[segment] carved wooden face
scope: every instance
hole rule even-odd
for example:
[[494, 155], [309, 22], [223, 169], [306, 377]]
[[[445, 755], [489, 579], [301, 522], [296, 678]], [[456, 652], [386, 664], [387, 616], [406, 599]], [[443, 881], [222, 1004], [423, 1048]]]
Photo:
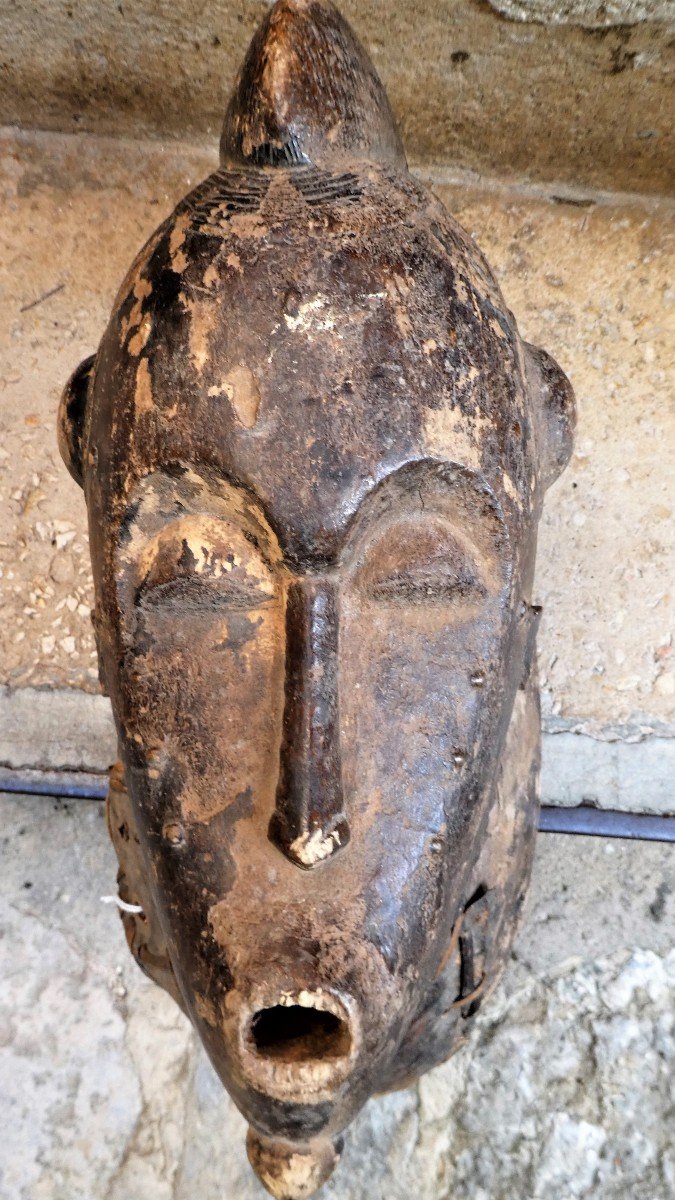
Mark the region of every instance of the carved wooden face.
[[[183, 202], [142, 251], [121, 290], [95, 362], [85, 363], [66, 390], [61, 413], [61, 450], [87, 493], [96, 594], [96, 625], [102, 670], [118, 725], [129, 799], [112, 791], [111, 822], [127, 898], [141, 904], [145, 915], [125, 918], [132, 948], [146, 970], [171, 990], [190, 1014], [222, 1079], [261, 1137], [251, 1155], [263, 1180], [275, 1190], [263, 1138], [328, 1145], [373, 1091], [393, 1086], [448, 1056], [504, 963], [527, 881], [536, 819], [539, 731], [533, 651], [537, 612], [530, 604], [536, 533], [543, 491], [569, 456], [573, 410], [570, 387], [551, 359], [523, 343], [481, 253], [394, 157], [348, 163], [341, 145], [335, 163], [249, 166], [227, 164]], [[286, 1174], [277, 1195], [296, 1195]]]
[[[114, 548], [118, 617], [111, 632], [119, 659], [114, 690], [122, 719], [127, 775], [157, 879], [157, 900], [170, 926], [171, 959], [187, 1002], [229, 1086], [244, 1081], [243, 1108], [255, 1114], [260, 1092], [273, 1100], [350, 1110], [370, 1090], [373, 1071], [398, 1073], [396, 1044], [420, 1002], [416, 979], [436, 976], [458, 913], [469, 898], [476, 837], [494, 797], [500, 750], [524, 661], [530, 610], [520, 603], [509, 536], [493, 497], [470, 472], [426, 461], [410, 465], [385, 478], [360, 504], [330, 562], [287, 562], [269, 520], [251, 493], [194, 468], [152, 473], [140, 480]], [[269, 1127], [288, 1132], [287, 1111], [265, 1105]]]

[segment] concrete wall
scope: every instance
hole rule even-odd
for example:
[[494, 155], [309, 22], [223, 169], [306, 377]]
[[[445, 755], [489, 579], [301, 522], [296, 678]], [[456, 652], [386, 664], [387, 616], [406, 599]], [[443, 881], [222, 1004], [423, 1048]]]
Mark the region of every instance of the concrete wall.
[[[344, 0], [342, 8], [365, 42], [386, 84], [412, 160], [420, 163], [464, 167], [484, 173], [546, 181], [566, 179], [578, 185], [643, 192], [663, 191], [672, 184], [675, 151], [671, 96], [675, 18], [668, 0], [481, 0], [416, 0], [415, 4], [376, 0]], [[215, 0], [207, 4], [184, 0], [136, 0], [132, 3], [101, 3], [95, 0], [16, 0], [0, 7], [0, 120], [33, 128], [190, 138], [209, 143], [219, 126], [228, 87], [247, 41], [267, 6], [262, 0]]]

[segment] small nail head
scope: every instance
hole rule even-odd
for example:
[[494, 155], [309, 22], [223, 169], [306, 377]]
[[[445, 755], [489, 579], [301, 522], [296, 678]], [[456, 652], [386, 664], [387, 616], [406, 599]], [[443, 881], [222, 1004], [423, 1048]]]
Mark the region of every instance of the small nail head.
[[185, 841], [185, 832], [183, 826], [177, 822], [167, 822], [164, 826], [162, 832], [165, 839], [171, 844], [177, 846], [182, 845]]

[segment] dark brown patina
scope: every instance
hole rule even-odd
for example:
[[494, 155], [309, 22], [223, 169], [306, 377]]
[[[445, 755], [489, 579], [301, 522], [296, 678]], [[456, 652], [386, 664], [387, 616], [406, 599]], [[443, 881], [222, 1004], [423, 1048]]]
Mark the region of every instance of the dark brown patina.
[[120, 862], [120, 895], [143, 911], [123, 914], [129, 943], [140, 965], [175, 997], [194, 1022], [219, 1075], [250, 1124], [249, 1156], [262, 1181], [276, 1197], [309, 1197], [335, 1167], [342, 1132], [371, 1093], [402, 1085], [456, 1050], [506, 961], [529, 876], [536, 822], [540, 738], [535, 653], [538, 610], [530, 604], [537, 528], [545, 489], [569, 458], [574, 416], [572, 389], [549, 356], [523, 342], [481, 252], [431, 195], [410, 176], [381, 83], [346, 23], [325, 0], [278, 0], [254, 38], [226, 115], [219, 169], [186, 198], [141, 251], [123, 284], [97, 354], [83, 364], [66, 389], [60, 412], [61, 453], [85, 491], [89, 514], [101, 673], [116, 715], [122, 760], [111, 780], [108, 821]]

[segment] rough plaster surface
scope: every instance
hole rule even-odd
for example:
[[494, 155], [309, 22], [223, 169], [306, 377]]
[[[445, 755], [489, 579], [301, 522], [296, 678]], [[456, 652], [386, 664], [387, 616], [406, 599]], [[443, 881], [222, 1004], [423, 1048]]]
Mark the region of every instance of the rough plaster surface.
[[[668, 1200], [675, 1189], [675, 1161], [669, 1119], [675, 1050], [675, 958], [669, 947], [673, 915], [672, 859], [666, 847], [549, 838], [540, 838], [530, 903], [506, 986], [493, 999], [469, 1048], [409, 1090], [372, 1101], [351, 1130], [340, 1169], [321, 1195], [327, 1200], [511, 1200], [515, 1196], [536, 1200]], [[247, 1166], [244, 1149], [244, 1122], [223, 1093], [186, 1022], [167, 996], [143, 978], [128, 956], [117, 915], [98, 898], [114, 889], [114, 868], [100, 805], [0, 797], [3, 870], [0, 875], [0, 1118], [5, 1135], [0, 1142], [0, 1194], [4, 1200], [189, 1200], [263, 1200], [264, 1194]]]
[[[606, 726], [635, 721], [644, 732], [674, 720], [675, 684], [672, 632], [675, 567], [672, 478], [675, 455], [672, 378], [675, 363], [674, 212], [668, 203], [553, 202], [534, 195], [439, 182], [435, 189], [489, 255], [525, 336], [552, 351], [570, 375], [579, 399], [579, 429], [573, 462], [549, 494], [541, 531], [537, 593], [545, 608], [540, 644], [545, 712], [549, 719], [574, 718], [576, 728], [601, 736]], [[95, 652], [89, 617], [91, 585], [83, 498], [60, 462], [53, 432], [58, 396], [68, 374], [98, 343], [115, 291], [137, 248], [180, 196], [212, 167], [213, 157], [181, 147], [62, 135], [17, 135], [7, 130], [0, 139], [0, 281], [4, 297], [0, 327], [0, 598], [6, 618], [0, 627], [0, 681], [10, 686], [75, 686], [97, 691]]]
[[[418, 0], [414, 5], [375, 0], [341, 0], [341, 7], [365, 43], [383, 77], [413, 162], [448, 164], [534, 180], [567, 179], [577, 183], [633, 191], [672, 190], [675, 141], [672, 118], [673, 36], [674, 18], [669, 0], [497, 0]], [[263, 0], [223, 0], [196, 4], [189, 0], [137, 0], [132, 4], [77, 0], [16, 0], [0, 7], [0, 121], [38, 128], [212, 139], [219, 128], [226, 98], [244, 49], [267, 5]]]

